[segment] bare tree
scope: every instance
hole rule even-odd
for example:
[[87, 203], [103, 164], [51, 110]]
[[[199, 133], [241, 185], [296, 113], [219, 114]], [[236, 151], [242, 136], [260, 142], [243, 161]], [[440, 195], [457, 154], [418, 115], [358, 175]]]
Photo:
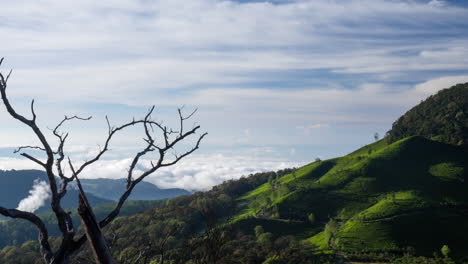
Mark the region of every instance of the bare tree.
[[[74, 120], [88, 120], [92, 117], [83, 118], [76, 116], [66, 117], [51, 131], [58, 145], [55, 149], [37, 124], [33, 99], [30, 105], [31, 118], [29, 119], [18, 113], [10, 103], [6, 94], [8, 80], [11, 74], [11, 70], [5, 77], [0, 71], [0, 90], [2, 102], [11, 116], [27, 126], [32, 130], [40, 142], [39, 146], [21, 146], [15, 152], [37, 164], [46, 171], [51, 194], [51, 207], [56, 218], [61, 234], [61, 242], [57, 250], [52, 250], [49, 241], [48, 232], [42, 220], [34, 213], [0, 207], [0, 214], [8, 217], [24, 219], [35, 225], [39, 232], [39, 241], [41, 254], [45, 263], [51, 264], [62, 263], [68, 263], [70, 255], [82, 247], [84, 243], [88, 241], [97, 263], [113, 263], [105, 238], [101, 230], [117, 217], [121, 208], [137, 184], [160, 168], [173, 165], [199, 148], [200, 143], [207, 133], [199, 135], [193, 147], [179, 155], [175, 154], [172, 159], [168, 158], [168, 153], [179, 143], [190, 136], [195, 135], [201, 126], [195, 126], [186, 132], [184, 124], [197, 110], [186, 116], [183, 115], [182, 109], [178, 109], [179, 119], [180, 124], [178, 130], [174, 130], [165, 126], [160, 122], [153, 121], [151, 117], [154, 110], [154, 105], [143, 118], [131, 121], [119, 126], [112, 126], [106, 115], [108, 132], [102, 148], [98, 151], [97, 155], [78, 166], [65, 154], [64, 147], [69, 134], [61, 132], [62, 126], [67, 122]], [[99, 160], [109, 149], [111, 141], [115, 135], [132, 126], [142, 126], [144, 133], [145, 147], [134, 156], [126, 174], [126, 188], [113, 209], [102, 221], [97, 220], [88, 202], [78, 177], [85, 169]], [[78, 235], [76, 231], [69, 213], [65, 212], [61, 205], [61, 201], [67, 192], [67, 185], [76, 180], [79, 191], [79, 205], [78, 212], [86, 235]], [[135, 167], [141, 162], [141, 158], [151, 152], [156, 152], [158, 158], [151, 162], [151, 166], [139, 175], [134, 175]], [[27, 153], [28, 149], [40, 150], [47, 158], [43, 160]], [[72, 175], [66, 175], [64, 168], [68, 165]], [[160, 133], [161, 143], [157, 143], [155, 133]], [[0, 64], [4, 61], [2, 57]]]

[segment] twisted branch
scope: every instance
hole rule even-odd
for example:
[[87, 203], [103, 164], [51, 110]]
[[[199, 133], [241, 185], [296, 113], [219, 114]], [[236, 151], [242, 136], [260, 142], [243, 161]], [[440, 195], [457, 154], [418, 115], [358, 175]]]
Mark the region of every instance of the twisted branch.
[[37, 227], [39, 234], [38, 238], [41, 250], [44, 260], [48, 263], [52, 260], [53, 255], [48, 239], [48, 232], [44, 223], [39, 217], [32, 213], [19, 210], [15, 209], [7, 209], [3, 207], [0, 207], [0, 214], [7, 217], [23, 219], [29, 221]]

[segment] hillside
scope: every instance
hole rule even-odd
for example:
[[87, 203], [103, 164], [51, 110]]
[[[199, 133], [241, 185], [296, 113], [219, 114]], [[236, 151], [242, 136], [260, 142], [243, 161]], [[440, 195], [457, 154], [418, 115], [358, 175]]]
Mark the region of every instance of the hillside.
[[450, 88], [442, 90], [423, 101], [419, 105], [415, 106], [393, 123], [392, 129], [388, 133], [387, 139], [392, 142], [411, 136], [416, 135], [423, 136], [435, 140], [450, 144], [463, 145], [468, 146], [468, 83], [463, 84], [458, 84]]
[[[287, 170], [253, 175], [216, 186], [210, 192], [202, 192], [165, 201], [142, 213], [117, 219], [105, 231], [108, 237], [115, 237], [112, 245], [114, 258], [124, 263], [135, 261], [144, 252], [147, 259], [153, 259], [164, 254], [165, 258], [184, 262], [195, 258], [203, 263], [238, 263], [339, 263], [345, 258], [388, 261], [409, 252], [417, 255], [430, 256], [444, 245], [448, 245], [454, 258], [468, 258], [466, 250], [468, 226], [468, 187], [467, 183], [468, 151], [465, 147], [442, 143], [418, 136], [412, 136], [390, 144], [384, 139], [364, 147], [343, 157], [314, 162], [295, 170]], [[7, 247], [0, 251], [0, 261], [9, 261], [8, 256], [28, 256], [30, 244], [19, 247]], [[86, 256], [90, 252], [82, 251], [79, 256]], [[162, 241], [170, 241], [161, 248]], [[150, 245], [154, 250], [144, 251]]]
[[288, 233], [305, 238], [320, 249], [338, 249], [342, 251], [380, 251], [403, 252], [409, 247], [414, 248], [417, 254], [430, 255], [444, 244], [448, 244], [456, 255], [467, 255], [465, 246], [468, 242], [468, 237], [459, 235], [468, 231], [468, 187], [467, 182], [468, 152], [463, 148], [434, 141], [421, 137], [413, 136], [388, 145], [382, 140], [343, 157], [309, 164], [296, 171], [296, 178], [291, 175], [285, 175], [279, 179], [279, 187], [275, 190], [267, 183], [239, 198], [241, 211], [237, 215], [237, 222], [254, 226], [261, 222], [277, 226], [272, 229], [285, 229], [290, 223], [279, 224], [281, 219], [299, 224], [305, 221], [311, 212], [315, 215], [317, 229], [297, 229]]

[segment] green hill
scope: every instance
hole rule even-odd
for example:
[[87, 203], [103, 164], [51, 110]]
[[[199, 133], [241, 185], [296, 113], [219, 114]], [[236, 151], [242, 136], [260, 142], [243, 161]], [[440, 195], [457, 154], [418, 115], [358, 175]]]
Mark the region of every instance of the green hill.
[[[133, 262], [148, 245], [156, 245], [147, 255], [148, 259], [158, 258], [162, 252], [157, 248], [165, 238], [169, 241], [164, 251], [166, 258], [185, 261], [196, 259], [204, 263], [211, 253], [217, 255], [216, 263], [327, 263], [340, 263], [340, 257], [361, 258], [367, 254], [372, 259], [378, 257], [388, 260], [387, 256], [400, 256], [411, 251], [418, 255], [430, 256], [444, 245], [449, 245], [454, 257], [467, 259], [468, 231], [468, 148], [444, 143], [417, 136], [412, 136], [390, 144], [384, 139], [364, 147], [343, 157], [314, 162], [297, 169], [258, 174], [221, 184], [211, 190], [160, 202], [154, 207], [136, 215], [120, 217], [105, 229], [106, 235], [115, 239], [112, 245], [114, 258], [120, 261]], [[29, 256], [31, 244], [26, 243], [19, 247], [6, 247], [0, 251], [0, 261], [10, 261], [13, 256]], [[308, 218], [312, 213], [315, 219], [312, 224]], [[84, 250], [78, 256], [84, 256], [90, 253]], [[258, 225], [263, 230], [257, 234]], [[212, 252], [224, 252], [220, 256]], [[336, 251], [339, 255], [327, 255]]]
[[[449, 244], [455, 253], [460, 255], [467, 254], [465, 246], [468, 242], [468, 237], [459, 235], [468, 231], [468, 186], [465, 181], [467, 179], [468, 153], [464, 148], [446, 144], [415, 136], [404, 139], [388, 145], [382, 140], [343, 157], [309, 164], [297, 170], [295, 180], [292, 174], [283, 176], [278, 180], [280, 187], [272, 188], [271, 184], [267, 183], [239, 198], [241, 209], [236, 218], [236, 222], [255, 221], [261, 216], [261, 223], [267, 219], [274, 223], [279, 219], [288, 220], [283, 227], [277, 226], [273, 229], [282, 229], [292, 222], [305, 221], [310, 213], [315, 214], [317, 228], [291, 230], [291, 234], [306, 238], [321, 249], [338, 249], [344, 251], [388, 251], [403, 252], [408, 247], [413, 247], [418, 254], [430, 255], [444, 244]], [[325, 224], [333, 218], [339, 226], [331, 233], [325, 234]]]

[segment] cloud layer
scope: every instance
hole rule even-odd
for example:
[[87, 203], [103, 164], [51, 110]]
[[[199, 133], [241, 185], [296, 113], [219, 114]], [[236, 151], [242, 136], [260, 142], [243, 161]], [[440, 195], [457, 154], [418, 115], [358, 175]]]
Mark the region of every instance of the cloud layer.
[[[382, 81], [387, 76], [408, 77], [409, 72], [434, 70], [455, 71], [468, 69], [464, 59], [468, 53], [468, 39], [464, 19], [468, 14], [466, 9], [450, 5], [443, 1], [295, 1], [276, 4], [265, 2], [243, 3], [231, 1], [202, 0], [198, 1], [82, 1], [78, 3], [71, 1], [42, 0], [38, 1], [16, 1], [5, 3], [2, 9], [0, 32], [6, 37], [2, 46], [2, 53], [9, 58], [9, 64], [16, 69], [13, 94], [58, 99], [137, 104], [172, 104], [189, 103], [200, 106], [213, 102], [207, 98], [188, 103], [186, 97], [173, 101], [182, 94], [189, 97], [193, 94], [217, 96], [217, 89], [240, 88], [262, 86], [276, 82], [288, 87], [295, 77], [284, 72], [323, 70], [317, 81], [299, 80], [303, 89], [318, 88], [348, 88], [342, 82], [330, 83], [329, 74], [371, 74], [370, 79]], [[274, 76], [281, 72], [281, 79]]]
[[[265, 171], [274, 171], [286, 168], [297, 167], [304, 163], [292, 162], [285, 162], [283, 159], [250, 155], [237, 156], [222, 154], [214, 155], [196, 155], [177, 164], [175, 166], [163, 168], [156, 173], [145, 179], [161, 188], [180, 188], [193, 191], [206, 190], [227, 180], [236, 179], [253, 173]], [[89, 169], [84, 170], [80, 177], [85, 178], [107, 178], [116, 179], [126, 177], [128, 169], [132, 159], [124, 159], [118, 160], [112, 159], [110, 160], [104, 160], [97, 163]], [[18, 207], [23, 210], [32, 211], [36, 210], [43, 205], [45, 200], [49, 197], [50, 193], [46, 182], [35, 182], [29, 196], [21, 201]], [[38, 168], [33, 166], [29, 161], [11, 158], [7, 160], [5, 159], [0, 160], [0, 169], [6, 170], [13, 169], [21, 169]], [[150, 160], [142, 160], [140, 164], [135, 171], [135, 175], [139, 175], [144, 170], [150, 167]]]

